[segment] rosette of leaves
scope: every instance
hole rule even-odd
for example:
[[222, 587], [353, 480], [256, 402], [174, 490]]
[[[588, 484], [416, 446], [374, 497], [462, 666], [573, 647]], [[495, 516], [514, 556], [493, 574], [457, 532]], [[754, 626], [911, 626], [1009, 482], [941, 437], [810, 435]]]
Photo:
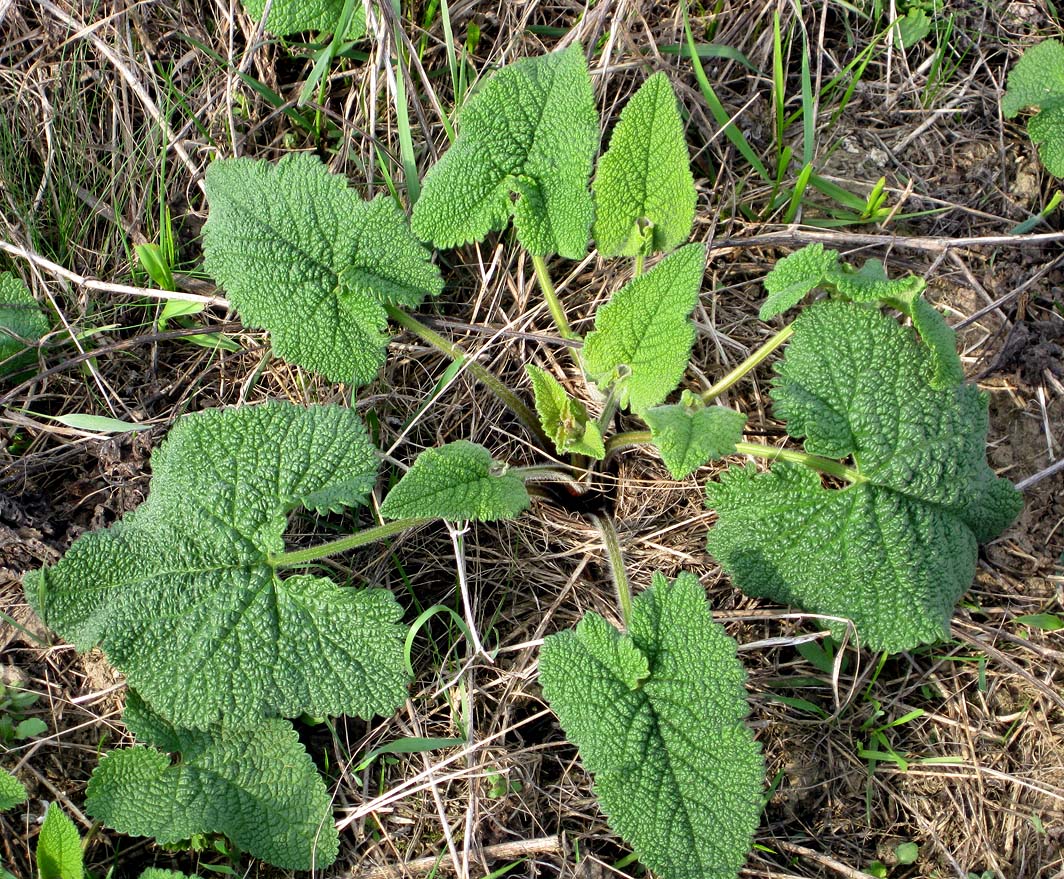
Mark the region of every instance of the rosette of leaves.
[[517, 237], [526, 250], [539, 257], [556, 253], [569, 258], [581, 258], [587, 249], [594, 212], [588, 185], [599, 138], [599, 119], [582, 47], [576, 42], [567, 49], [539, 57], [521, 59], [495, 72], [461, 110], [456, 142], [429, 171], [412, 215], [413, 232], [442, 249], [482, 240], [488, 233], [502, 229], [513, 215]]
[[673, 583], [656, 573], [651, 587], [634, 598], [628, 632], [620, 632], [599, 615], [589, 611], [575, 628], [546, 638], [539, 662], [539, 677], [545, 695], [570, 740], [578, 746], [583, 766], [594, 775], [594, 791], [613, 829], [631, 845], [642, 863], [664, 879], [734, 879], [747, 856], [760, 815], [763, 768], [760, 750], [744, 720], [749, 711], [744, 690], [745, 672], [737, 658], [735, 644], [712, 619], [702, 586], [694, 576], [683, 572]]
[[210, 213], [204, 229], [204, 265], [224, 289], [246, 325], [269, 330], [275, 351], [282, 357], [337, 381], [361, 385], [373, 380], [384, 361], [388, 339], [386, 305], [414, 308], [428, 295], [438, 295], [443, 285], [438, 269], [430, 263], [428, 251], [411, 235], [403, 212], [384, 195], [366, 203], [340, 175], [331, 174], [315, 156], [292, 153], [274, 164], [246, 159], [215, 160], [207, 169], [206, 182]]
[[[792, 437], [802, 438], [809, 457], [797, 463], [775, 463], [768, 473], [756, 473], [751, 467], [731, 469], [707, 487], [708, 504], [720, 517], [709, 535], [709, 549], [743, 591], [818, 613], [852, 619], [862, 644], [874, 650], [901, 651], [948, 637], [952, 607], [973, 581], [978, 544], [999, 534], [1017, 515], [1023, 500], [1009, 481], [996, 477], [986, 462], [987, 400], [977, 388], [963, 384], [937, 387], [935, 359], [930, 348], [874, 306], [828, 300], [809, 307], [795, 321], [793, 338], [778, 369], [772, 393], [776, 411]], [[819, 470], [843, 477], [845, 488], [824, 487]]]

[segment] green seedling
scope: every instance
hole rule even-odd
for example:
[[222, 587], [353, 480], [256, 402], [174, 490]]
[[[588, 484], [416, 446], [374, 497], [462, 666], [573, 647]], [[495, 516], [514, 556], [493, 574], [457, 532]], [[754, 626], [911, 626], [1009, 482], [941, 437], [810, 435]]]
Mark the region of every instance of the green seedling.
[[37, 361], [31, 349], [49, 329], [48, 320], [26, 285], [11, 272], [1, 272], [0, 277], [0, 379], [8, 379], [23, 373]]
[[47, 731], [47, 724], [39, 717], [26, 717], [26, 712], [39, 701], [40, 695], [34, 692], [13, 688], [0, 683], [0, 745], [7, 745], [13, 742], [21, 741], [41, 735]]

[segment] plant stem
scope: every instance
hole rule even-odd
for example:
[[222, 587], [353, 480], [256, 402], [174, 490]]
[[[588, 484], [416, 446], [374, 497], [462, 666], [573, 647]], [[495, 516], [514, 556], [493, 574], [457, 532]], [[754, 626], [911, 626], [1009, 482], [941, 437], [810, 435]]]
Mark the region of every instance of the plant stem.
[[632, 612], [632, 601], [629, 582], [627, 576], [618, 536], [612, 520], [608, 515], [591, 515], [604, 540], [611, 571], [617, 591], [618, 599], [625, 628], [630, 628]]
[[702, 401], [708, 403], [729, 389], [762, 362], [777, 348], [787, 341], [793, 333], [793, 323], [784, 327], [748, 357], [707, 390], [701, 394]]
[[737, 442], [735, 452], [773, 460], [780, 460], [801, 464], [819, 472], [836, 477], [855, 484], [867, 481], [867, 477], [835, 460], [826, 458], [796, 450], [782, 449], [759, 443]]
[[319, 559], [342, 553], [349, 550], [396, 535], [408, 529], [432, 521], [432, 517], [414, 517], [394, 521], [366, 529], [332, 541], [305, 549], [292, 551], [268, 556], [267, 562], [275, 569], [300, 566]]
[[[856, 484], [867, 481], [867, 477], [835, 460], [814, 455], [797, 450], [783, 449], [763, 444], [746, 442], [737, 442], [736, 453], [765, 458], [771, 460], [782, 460], [803, 465], [815, 470]], [[649, 443], [652, 439], [651, 431], [632, 431], [615, 434], [606, 443], [606, 453], [607, 457], [614, 452], [627, 447]]]
[[652, 435], [650, 431], [631, 431], [618, 433], [610, 437], [605, 443], [606, 457], [621, 449], [637, 445], [641, 445], [650, 443], [652, 439]]
[[641, 253], [635, 256], [634, 265], [634, 276], [639, 277], [643, 272], [645, 259], [644, 255]]
[[543, 431], [538, 418], [500, 379], [471, 357], [461, 348], [448, 340], [409, 314], [391, 304], [385, 304], [385, 311], [392, 320], [453, 360], [461, 363], [502, 402], [506, 405], [537, 439], [543, 449], [551, 448], [550, 440]]
[[597, 420], [597, 424], [601, 433], [605, 434], [609, 428], [612, 419], [618, 408], [619, 400], [619, 395], [615, 385], [610, 387], [609, 392], [601, 413]]
[[565, 339], [579, 339], [580, 337], [572, 331], [557, 295], [548, 270], [545, 259], [541, 256], [531, 255], [534, 272], [543, 295], [546, 301], [552, 317], [561, 337]]

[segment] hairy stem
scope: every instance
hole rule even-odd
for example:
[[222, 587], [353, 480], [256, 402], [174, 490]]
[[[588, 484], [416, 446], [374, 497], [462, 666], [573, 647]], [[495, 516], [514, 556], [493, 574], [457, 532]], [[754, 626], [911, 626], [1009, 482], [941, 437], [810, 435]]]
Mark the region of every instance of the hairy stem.
[[610, 437], [605, 443], [606, 457], [621, 449], [633, 446], [647, 444], [652, 441], [652, 435], [650, 431], [632, 431], [618, 433]]
[[533, 255], [531, 257], [534, 270], [539, 286], [548, 306], [553, 320], [562, 338], [571, 340], [581, 338], [572, 331], [553, 285], [544, 257]]
[[642, 274], [644, 270], [645, 257], [641, 252], [635, 256], [634, 263], [634, 276], [638, 277]]
[[267, 561], [274, 569], [301, 566], [319, 559], [339, 554], [355, 548], [393, 536], [413, 527], [432, 521], [432, 517], [416, 517], [397, 520], [363, 530], [339, 539], [305, 549], [292, 551], [268, 556]]
[[[763, 444], [739, 441], [736, 445], [736, 453], [774, 460], [782, 460], [803, 465], [815, 470], [856, 484], [867, 481], [867, 477], [835, 460], [814, 455], [798, 450], [783, 449]], [[651, 431], [632, 431], [615, 434], [606, 443], [606, 451], [607, 457], [614, 452], [628, 447], [650, 443], [652, 439]]]
[[604, 540], [609, 563], [616, 588], [623, 621], [626, 629], [630, 627], [632, 612], [632, 597], [617, 532], [611, 518], [606, 515], [591, 517], [598, 528]]
[[550, 440], [543, 431], [538, 418], [499, 378], [472, 358], [461, 348], [448, 340], [409, 314], [392, 305], [385, 305], [386, 312], [392, 320], [453, 360], [464, 365], [474, 377], [486, 386], [528, 429], [537, 439], [541, 446], [546, 449], [551, 447]]
[[855, 484], [867, 481], [867, 477], [835, 460], [822, 457], [797, 450], [783, 449], [759, 443], [737, 442], [735, 452], [773, 460], [780, 460], [801, 464], [822, 473], [836, 477]]
[[754, 352], [701, 395], [702, 401], [709, 403], [734, 385], [766, 359], [772, 352], [788, 340], [793, 333], [793, 323], [786, 326], [774, 335]]

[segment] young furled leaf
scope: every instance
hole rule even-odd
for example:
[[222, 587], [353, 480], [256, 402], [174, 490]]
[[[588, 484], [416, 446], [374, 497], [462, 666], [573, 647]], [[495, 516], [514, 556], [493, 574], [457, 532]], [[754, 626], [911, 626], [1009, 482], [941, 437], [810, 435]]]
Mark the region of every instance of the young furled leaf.
[[238, 158], [216, 161], [207, 168], [206, 181], [210, 212], [204, 231], [204, 265], [223, 287], [245, 324], [269, 330], [277, 354], [334, 380], [360, 385], [374, 379], [385, 357], [387, 320], [383, 304], [415, 307], [425, 295], [437, 295], [443, 287], [438, 270], [429, 262], [429, 253], [414, 239], [399, 208], [383, 195], [367, 203], [348, 187], [344, 176], [331, 174], [317, 158], [308, 154], [289, 154], [275, 164]]
[[26, 350], [28, 342], [35, 342], [48, 332], [48, 322], [30, 291], [20, 279], [10, 272], [0, 272], [0, 376], [17, 372], [32, 364], [34, 357], [32, 353]]
[[627, 103], [612, 134], [609, 148], [600, 158], [593, 186], [595, 205], [594, 236], [599, 253], [605, 257], [646, 255], [659, 251], [670, 251], [684, 242], [690, 234], [694, 218], [696, 195], [682, 123], [677, 107], [677, 99], [667, 76], [659, 72], [650, 77]]
[[744, 414], [723, 406], [706, 406], [698, 395], [685, 390], [679, 404], [658, 406], [647, 410], [643, 416], [651, 431], [653, 441], [659, 451], [666, 466], [675, 479], [682, 479], [710, 460], [715, 460], [735, 453], [735, 444], [742, 439], [742, 430], [747, 418]]
[[480, 445], [465, 440], [422, 451], [410, 469], [391, 490], [381, 506], [381, 516], [391, 519], [422, 517], [438, 517], [452, 522], [465, 520], [486, 521], [513, 518], [530, 505], [530, 499], [521, 478], [506, 473], [505, 466], [493, 460], [489, 451]]
[[504, 227], [512, 212], [518, 240], [532, 255], [545, 256], [555, 253], [574, 259], [585, 255], [594, 211], [588, 185], [599, 136], [599, 120], [582, 47], [576, 42], [567, 49], [540, 57], [521, 59], [497, 71], [468, 102], [460, 114], [458, 139], [446, 154], [429, 170], [411, 219], [414, 233], [441, 249], [482, 240], [490, 232]]
[[[231, 729], [225, 726], [199, 731], [170, 726], [152, 713], [135, 694], [131, 694], [123, 718], [128, 728], [146, 745], [113, 751], [103, 756], [87, 788], [86, 812], [121, 834], [154, 837], [161, 845], [175, 843], [199, 833], [222, 833], [249, 854], [282, 868], [300, 870], [328, 867], [336, 858], [339, 840], [333, 823], [331, 799], [322, 779], [290, 723], [280, 719], [261, 720], [249, 728]], [[171, 761], [170, 753], [181, 755], [179, 761]]]
[[[345, 0], [273, 0], [264, 28], [267, 32], [283, 36], [308, 30], [329, 33], [335, 29], [345, 6]], [[357, 40], [365, 34], [365, 11], [362, 0], [356, 0], [345, 36], [347, 40]], [[247, 13], [257, 20], [261, 19], [267, 0], [242, 0]]]
[[838, 253], [833, 250], [826, 250], [822, 244], [815, 243], [806, 246], [778, 261], [765, 278], [763, 283], [769, 295], [759, 310], [759, 319], [766, 321], [798, 304], [807, 294], [822, 284], [825, 278], [838, 264]]
[[698, 300], [705, 263], [705, 247], [701, 244], [689, 244], [667, 256], [649, 271], [635, 278], [619, 290], [597, 311], [594, 331], [588, 335], [583, 350], [585, 369], [600, 388], [615, 387], [621, 405], [640, 413], [664, 400], [682, 379], [693, 346], [695, 330], [689, 316]]
[[1058, 178], [1064, 176], [1064, 45], [1052, 38], [1027, 49], [1008, 76], [1006, 92], [1002, 98], [1001, 107], [1006, 118], [1012, 118], [1025, 108], [1036, 108], [1040, 111], [1028, 121], [1028, 134], [1038, 147], [1039, 154], [1047, 170]]
[[159, 713], [184, 726], [203, 728], [224, 718], [230, 726], [255, 724], [265, 715], [295, 716], [305, 711], [318, 715], [391, 713], [406, 697], [399, 606], [387, 590], [342, 588], [326, 578], [304, 575], [281, 578], [271, 559], [283, 550], [287, 514], [298, 505], [325, 512], [363, 503], [375, 481], [379, 461], [356, 414], [335, 406], [302, 407], [279, 402], [238, 409], [210, 410], [183, 417], [155, 453], [149, 500], [109, 529], [82, 535], [58, 564], [26, 575], [25, 588], [29, 601], [52, 628], [83, 651], [99, 643], [111, 661]]
[[888, 277], [880, 260], [869, 258], [857, 272], [848, 266], [841, 266], [828, 274], [825, 281], [834, 285], [839, 296], [854, 302], [872, 302], [895, 308], [911, 318], [915, 330], [927, 346], [933, 367], [932, 387], [944, 388], [960, 384], [964, 379], [963, 367], [957, 354], [955, 333], [948, 325], [941, 313], [922, 297], [926, 284], [923, 279], [911, 274], [893, 280]]
[[633, 600], [630, 633], [620, 633], [594, 612], [587, 613], [576, 628], [547, 637], [541, 652], [539, 674], [544, 694], [569, 738], [578, 746], [583, 766], [594, 775], [594, 790], [612, 828], [630, 844], [644, 866], [665, 879], [733, 879], [743, 864], [760, 817], [763, 768], [759, 747], [744, 722], [748, 709], [744, 688], [745, 673], [737, 658], [735, 644], [711, 618], [704, 591], [695, 577], [684, 572], [672, 584], [656, 573], [651, 587]]
[[743, 591], [825, 614], [853, 619], [864, 647], [895, 652], [947, 637], [952, 608], [974, 577], [977, 544], [999, 534], [1017, 516], [1023, 500], [1010, 483], [995, 476], [986, 461], [987, 402], [972, 385], [932, 388], [933, 362], [928, 348], [917, 343], [912, 334], [873, 308], [851, 303], [824, 301], [804, 311], [795, 322], [794, 337], [781, 364], [773, 393], [776, 411], [793, 437], [804, 437], [807, 453], [840, 460], [851, 455], [859, 478], [844, 489], [823, 488], [819, 473], [800, 465], [777, 463], [769, 473], [756, 474], [749, 467], [726, 472], [720, 483], [707, 486], [709, 507], [716, 509], [720, 521], [709, 533], [709, 548]]
[[586, 455], [596, 460], [602, 460], [605, 456], [604, 442], [597, 423], [589, 418], [586, 408], [582, 403], [569, 396], [561, 385], [550, 373], [529, 363], [525, 369], [532, 380], [536, 410], [545, 433], [552, 439], [559, 454], [575, 453]]
[[12, 774], [4, 770], [0, 770], [0, 811], [6, 811], [25, 802], [27, 798], [27, 791], [21, 782]]
[[49, 806], [37, 840], [36, 857], [38, 872], [38, 879], [84, 879], [84, 868], [81, 838], [72, 820], [65, 814], [57, 803], [53, 802]]
[[926, 287], [926, 283], [921, 277], [910, 274], [892, 280], [886, 273], [881, 260], [875, 259], [867, 259], [859, 270], [844, 264], [837, 266], [825, 273], [825, 280], [833, 286], [842, 298], [855, 302], [890, 302], [894, 300], [910, 299], [919, 295]]

